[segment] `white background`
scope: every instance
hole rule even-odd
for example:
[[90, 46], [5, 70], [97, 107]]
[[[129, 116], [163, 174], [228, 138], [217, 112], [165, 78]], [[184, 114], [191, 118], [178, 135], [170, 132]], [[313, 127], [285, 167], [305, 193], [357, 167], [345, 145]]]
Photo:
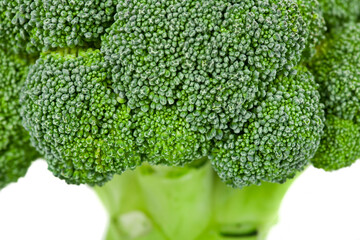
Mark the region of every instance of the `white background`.
[[[107, 223], [107, 216], [102, 206], [94, 192], [86, 186], [71, 186], [56, 178], [48, 171], [45, 161], [36, 161], [29, 170], [25, 178], [20, 179], [18, 183], [12, 184], [0, 192], [0, 240], [21, 240], [25, 239], [48, 240], [77, 240], [81, 239], [90, 240], [98, 240], [102, 239]], [[329, 173], [313, 168], [308, 168], [295, 182], [284, 199], [280, 213], [280, 220], [270, 234], [268, 240], [360, 240], [360, 161], [350, 168], [343, 169], [336, 172]]]

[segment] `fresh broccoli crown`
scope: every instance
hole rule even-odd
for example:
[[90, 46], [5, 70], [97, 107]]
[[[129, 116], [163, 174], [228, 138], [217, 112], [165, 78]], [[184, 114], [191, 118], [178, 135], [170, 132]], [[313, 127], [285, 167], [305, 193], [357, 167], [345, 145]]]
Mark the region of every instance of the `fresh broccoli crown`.
[[77, 50], [51, 52], [41, 57], [31, 68], [25, 84], [22, 100], [22, 115], [26, 129], [30, 132], [34, 145], [46, 157], [50, 169], [54, 174], [70, 183], [78, 183], [101, 184], [110, 179], [114, 173], [120, 173], [127, 169], [136, 167], [140, 162], [140, 157], [134, 148], [135, 142], [130, 132], [131, 128], [131, 118], [128, 107], [115, 95], [110, 87], [106, 64], [102, 61], [102, 57], [98, 50]]
[[316, 53], [316, 46], [319, 45], [322, 40], [325, 39], [325, 33], [327, 29], [325, 24], [325, 20], [324, 20], [319, 2], [316, 0], [297, 0], [298, 5], [309, 31], [309, 35], [307, 43], [305, 49], [303, 53], [303, 57], [302, 61], [308, 62]]
[[359, 59], [360, 47], [360, 23], [357, 24], [349, 23], [340, 30], [334, 31], [333, 33], [324, 44], [320, 47], [317, 55], [311, 64], [311, 68], [316, 78], [316, 80], [320, 85], [320, 91], [322, 99], [325, 105], [327, 114], [331, 114], [343, 119], [352, 120], [359, 122], [360, 106], [360, 63]]
[[[253, 1], [157, 0], [132, 1], [122, 0], [116, 7], [115, 21], [102, 37], [100, 50], [62, 47], [65, 45], [52, 45], [59, 48], [43, 54], [30, 70], [22, 96], [22, 115], [25, 127], [30, 133], [33, 144], [46, 158], [53, 173], [69, 183], [99, 185], [107, 181], [115, 174], [120, 174], [127, 169], [132, 169], [145, 162], [155, 165], [182, 166], [213, 156], [213, 165], [225, 181], [232, 185], [240, 187], [261, 181], [282, 182], [302, 169], [317, 148], [322, 130], [323, 114], [317, 91], [317, 85], [305, 68], [297, 67], [299, 73], [295, 75], [293, 67], [299, 63], [309, 39], [310, 28], [319, 29], [316, 18], [313, 25], [304, 21], [310, 21], [310, 15], [303, 16], [296, 1], [280, 0]], [[240, 151], [249, 155], [247, 163], [233, 148], [246, 140], [250, 143]], [[228, 167], [231, 161], [234, 168]]]
[[33, 49], [41, 50], [45, 50], [57, 48], [64, 48], [90, 45], [94, 43], [99, 44], [100, 40], [100, 36], [104, 33], [106, 28], [112, 25], [116, 2], [112, 0], [103, 1], [99, 0], [86, 1], [82, 0], [70, 1], [56, 0], [38, 1], [22, 0], [14, 1], [2, 0], [0, 3], [0, 37], [4, 38], [0, 43], [0, 47], [6, 44], [14, 48], [15, 52], [25, 49], [33, 51]]
[[349, 166], [357, 160], [360, 156], [360, 151], [359, 147], [360, 141], [360, 128], [358, 124], [354, 124], [353, 121], [341, 119], [333, 115], [328, 115], [326, 119], [324, 134], [322, 138], [320, 146], [315, 156], [311, 161], [314, 166], [328, 171], [335, 170], [345, 167]]
[[299, 170], [304, 168], [308, 164], [308, 160], [313, 157], [318, 146], [323, 132], [323, 107], [320, 101], [320, 96], [317, 90], [317, 86], [311, 73], [305, 68], [299, 67], [298, 72], [287, 76], [279, 76], [268, 89], [257, 105], [253, 107], [254, 116], [246, 125], [241, 134], [237, 135], [229, 134], [226, 139], [217, 143], [218, 150], [212, 161], [215, 170], [223, 181], [231, 185], [239, 187], [246, 185], [257, 184], [261, 181], [276, 182], [283, 182], [288, 178], [293, 177]]
[[296, 4], [288, 1], [195, 1], [189, 0], [153, 1], [136, 1], [120, 1], [117, 7], [116, 21], [102, 40], [102, 50], [106, 60], [112, 68], [113, 87], [116, 93], [128, 100], [128, 106], [132, 109], [139, 109], [146, 112], [150, 109], [160, 110], [175, 105], [180, 117], [186, 118], [194, 131], [214, 137], [221, 138], [223, 130], [228, 129], [231, 122], [240, 127], [251, 115], [248, 111], [257, 97], [259, 87], [270, 84], [278, 72], [285, 72], [298, 62], [305, 45], [307, 34], [303, 21]]
[[28, 70], [28, 62], [20, 57], [8, 54], [0, 48], [0, 123], [0, 189], [12, 182], [16, 182], [20, 177], [24, 176], [28, 168], [33, 160], [38, 157], [38, 153], [31, 147], [29, 134], [25, 130], [22, 125], [19, 113], [20, 104], [18, 98]]
[[360, 15], [360, 1], [358, 0], [318, 0], [322, 9], [324, 18], [325, 18], [326, 22], [329, 27], [340, 27], [345, 22], [354, 22], [359, 19]]

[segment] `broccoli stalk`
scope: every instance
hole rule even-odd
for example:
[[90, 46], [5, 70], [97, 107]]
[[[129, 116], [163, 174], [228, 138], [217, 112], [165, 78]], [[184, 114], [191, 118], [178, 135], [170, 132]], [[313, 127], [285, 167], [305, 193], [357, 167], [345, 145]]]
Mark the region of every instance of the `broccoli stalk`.
[[196, 167], [172, 167], [144, 165], [133, 171], [128, 171], [121, 175], [116, 175], [112, 180], [101, 187], [94, 188], [110, 215], [110, 222], [106, 240], [117, 239], [155, 239], [159, 240], [166, 239], [181, 240], [185, 239], [210, 240], [240, 239], [245, 240], [265, 239], [270, 227], [276, 222], [280, 203], [287, 190], [293, 181], [291, 180], [283, 184], [275, 183], [262, 183], [261, 186], [254, 185], [240, 189], [236, 189], [226, 186], [215, 173], [209, 163]]

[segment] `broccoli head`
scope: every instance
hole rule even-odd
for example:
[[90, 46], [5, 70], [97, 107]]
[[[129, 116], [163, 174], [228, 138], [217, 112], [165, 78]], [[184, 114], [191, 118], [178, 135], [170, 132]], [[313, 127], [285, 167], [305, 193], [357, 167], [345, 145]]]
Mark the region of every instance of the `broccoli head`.
[[29, 62], [24, 55], [23, 57], [12, 55], [0, 49], [0, 123], [0, 189], [12, 182], [16, 182], [20, 177], [24, 176], [32, 161], [36, 159], [39, 155], [31, 145], [30, 142], [30, 137], [23, 127], [21, 122], [21, 118], [19, 113], [20, 105], [18, 98], [28, 70]]
[[315, 167], [333, 170], [351, 165], [360, 155], [360, 69], [360, 23], [354, 23], [359, 17], [360, 4], [354, 0], [130, 0], [45, 0], [14, 0], [10, 1], [0, 0], [0, 54], [4, 55], [0, 63], [0, 152], [0, 188], [24, 175], [32, 160], [41, 154], [47, 161], [49, 170], [56, 176], [70, 184], [87, 184], [95, 187], [111, 215], [108, 239], [224, 239], [230, 237], [262, 240], [276, 219], [276, 213], [282, 198], [292, 179], [311, 162]]
[[[30, 69], [22, 97], [22, 118], [36, 148], [45, 156], [53, 173], [71, 183], [103, 184], [115, 174], [120, 174], [127, 169], [133, 169], [145, 162], [155, 165], [182, 166], [209, 158], [220, 177], [230, 185], [241, 187], [266, 181], [271, 182], [282, 182], [301, 171], [315, 152], [319, 144], [323, 126], [323, 111], [312, 75], [303, 67], [296, 67], [309, 40], [310, 30], [320, 31], [321, 21], [317, 22], [316, 16], [302, 15], [311, 5], [298, 6], [297, 2], [283, 1], [177, 1], [120, 1], [116, 10], [115, 21], [103, 36], [100, 50], [82, 48], [56, 49], [44, 53]], [[310, 23], [314, 18], [316, 23]]]

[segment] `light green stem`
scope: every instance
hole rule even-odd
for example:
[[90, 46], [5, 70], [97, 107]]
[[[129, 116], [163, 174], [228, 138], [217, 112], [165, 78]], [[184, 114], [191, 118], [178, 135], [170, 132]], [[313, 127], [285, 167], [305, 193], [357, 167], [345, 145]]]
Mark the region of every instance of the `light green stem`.
[[235, 189], [227, 186], [216, 176], [209, 163], [197, 168], [191, 167], [170, 167], [145, 165], [133, 171], [128, 171], [120, 176], [115, 176], [113, 180], [102, 187], [94, 187], [110, 216], [110, 222], [106, 240], [264, 240], [270, 229], [276, 222], [281, 201], [292, 181], [288, 181], [284, 184], [264, 183], [260, 186], [252, 186], [241, 189]]

